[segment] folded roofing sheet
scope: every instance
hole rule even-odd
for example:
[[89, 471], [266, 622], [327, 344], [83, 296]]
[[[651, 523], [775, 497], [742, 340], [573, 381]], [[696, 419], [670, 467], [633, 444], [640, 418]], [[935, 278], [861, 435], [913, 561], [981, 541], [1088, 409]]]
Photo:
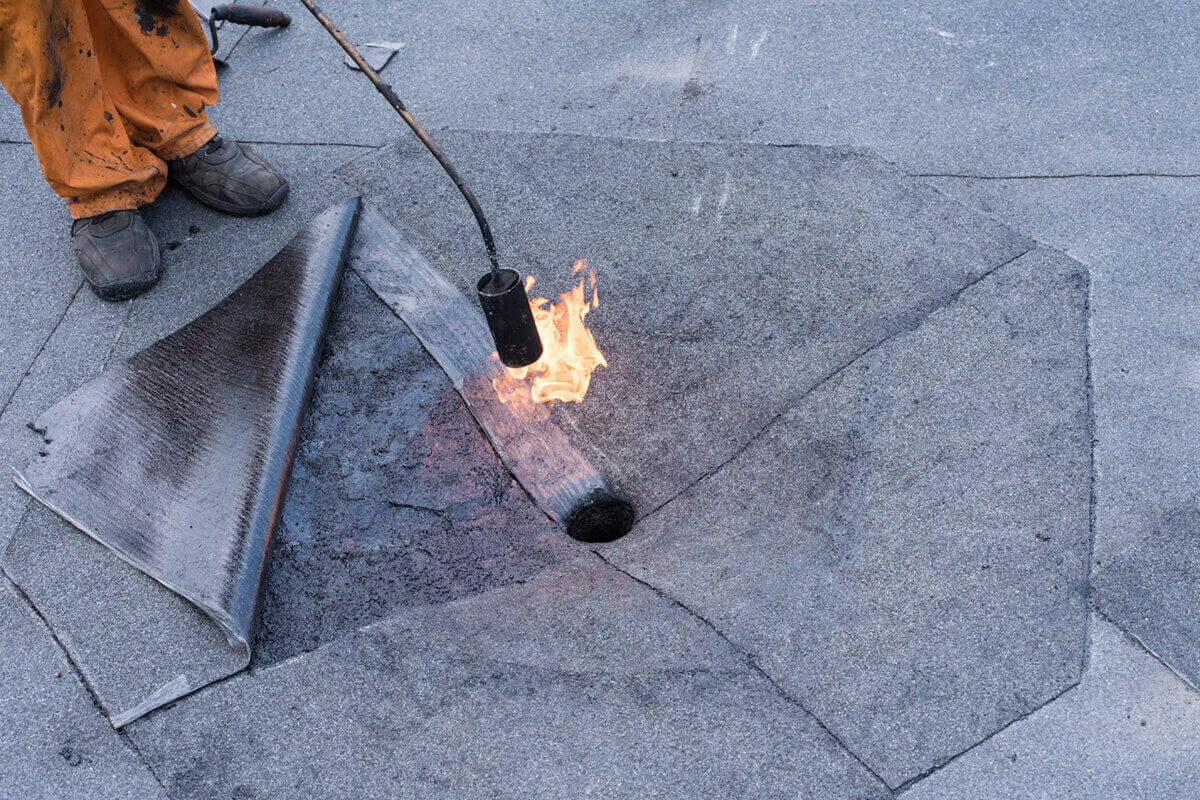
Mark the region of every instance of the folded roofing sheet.
[[[187, 599], [218, 625], [237, 654], [236, 669], [248, 663], [261, 584], [300, 428], [321, 354], [323, 338], [358, 215], [359, 201], [355, 198], [325, 211], [235, 292], [201, 317], [96, 378], [52, 407], [33, 424], [47, 440], [39, 458], [17, 477], [25, 490], [133, 566]], [[164, 683], [139, 670], [139, 659], [130, 653], [127, 674], [112, 693], [99, 686], [96, 691], [115, 725], [121, 725], [232, 670], [207, 664], [199, 678], [188, 666], [185, 646], [179, 648], [181, 672]], [[182, 614], [177, 630], [180, 636], [195, 635], [195, 624], [180, 607], [143, 591], [126, 592], [127, 601], [145, 605], [131, 617]], [[137, 632], [122, 641], [137, 645]]]

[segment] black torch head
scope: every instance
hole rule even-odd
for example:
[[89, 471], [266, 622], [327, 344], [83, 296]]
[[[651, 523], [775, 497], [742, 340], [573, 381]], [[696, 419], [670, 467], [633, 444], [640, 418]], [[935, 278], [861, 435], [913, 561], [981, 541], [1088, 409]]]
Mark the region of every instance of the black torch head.
[[515, 368], [529, 366], [541, 357], [543, 349], [523, 282], [517, 272], [511, 269], [501, 269], [498, 278], [491, 272], [484, 275], [477, 284], [478, 297], [502, 363], [507, 366]]

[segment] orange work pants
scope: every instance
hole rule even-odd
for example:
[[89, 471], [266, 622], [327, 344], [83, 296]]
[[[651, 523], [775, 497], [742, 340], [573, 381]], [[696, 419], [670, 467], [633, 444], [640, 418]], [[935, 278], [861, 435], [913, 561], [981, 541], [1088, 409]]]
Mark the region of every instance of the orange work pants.
[[0, 81], [19, 106], [23, 121], [44, 175], [53, 190], [67, 201], [73, 218], [143, 206], [154, 200], [166, 183], [166, 161], [188, 155], [216, 135], [203, 110], [218, 99], [215, 71], [201, 22], [186, 0], [0, 0]]

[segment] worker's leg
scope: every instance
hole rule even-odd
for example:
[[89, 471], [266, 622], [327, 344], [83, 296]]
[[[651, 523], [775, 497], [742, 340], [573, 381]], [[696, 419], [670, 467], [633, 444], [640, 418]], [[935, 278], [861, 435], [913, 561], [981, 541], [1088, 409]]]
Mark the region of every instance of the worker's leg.
[[103, 298], [130, 297], [150, 287], [159, 277], [159, 252], [156, 240], [135, 209], [152, 202], [165, 184], [169, 167], [194, 196], [231, 213], [264, 213], [280, 205], [287, 193], [286, 181], [266, 164], [236, 144], [223, 142], [208, 123], [203, 108], [216, 100], [215, 73], [198, 19], [185, 0], [0, 0], [0, 80], [17, 102], [45, 177], [56, 192], [66, 199], [76, 223], [71, 227], [75, 250], [87, 280]]
[[20, 107], [22, 118], [43, 172], [52, 189], [66, 200], [76, 220], [113, 210], [134, 209], [153, 200], [166, 182], [166, 168], [162, 159], [131, 141], [114, 100], [106, 90], [87, 15], [80, 0], [38, 0], [34, 2], [0, 2], [0, 81]]
[[169, 174], [202, 203], [227, 213], [249, 215], [264, 214], [280, 206], [288, 193], [288, 183], [266, 160], [244, 145], [220, 139], [206, 118], [204, 108], [217, 102], [216, 75], [201, 22], [186, 0], [83, 0], [96, 38], [104, 84], [114, 100], [132, 141], [147, 148], [169, 163]]
[[201, 22], [186, 0], [82, 0], [94, 38], [103, 85], [111, 98], [132, 142], [169, 161], [191, 154], [217, 134], [206, 118], [204, 108], [215, 103], [218, 95], [215, 71]]

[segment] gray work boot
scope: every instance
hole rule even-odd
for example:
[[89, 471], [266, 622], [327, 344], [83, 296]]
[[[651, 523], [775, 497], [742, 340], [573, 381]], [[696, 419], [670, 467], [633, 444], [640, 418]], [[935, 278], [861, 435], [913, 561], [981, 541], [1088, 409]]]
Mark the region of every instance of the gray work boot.
[[289, 186], [287, 181], [261, 156], [248, 147], [222, 138], [218, 135], [190, 155], [168, 162], [168, 175], [200, 202], [219, 211], [240, 216], [256, 216], [268, 213], [279, 207], [287, 196]]
[[137, 296], [152, 287], [159, 279], [160, 250], [156, 239], [137, 210], [120, 210], [75, 220], [71, 229], [74, 250], [85, 277], [97, 295], [107, 300], [124, 300]]

